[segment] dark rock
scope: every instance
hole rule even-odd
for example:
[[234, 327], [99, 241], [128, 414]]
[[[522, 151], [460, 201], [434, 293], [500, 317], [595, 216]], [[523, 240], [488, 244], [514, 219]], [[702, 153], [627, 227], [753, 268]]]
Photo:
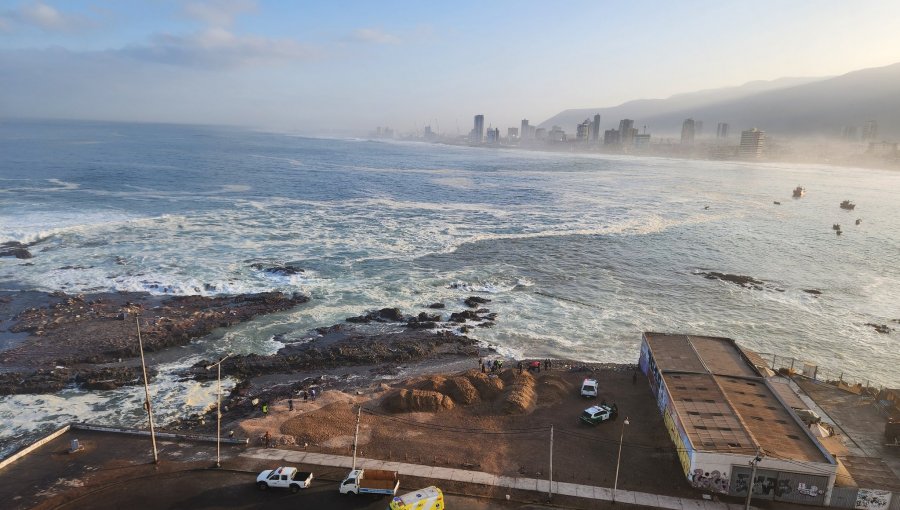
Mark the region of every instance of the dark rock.
[[454, 322], [461, 323], [467, 320], [479, 320], [480, 318], [478, 314], [474, 311], [470, 310], [464, 310], [464, 311], [452, 313], [450, 316], [449, 321]]
[[730, 274], [711, 271], [707, 272], [700, 271], [694, 274], [703, 275], [705, 278], [719, 280], [726, 282], [733, 283], [742, 287], [757, 290], [763, 290], [766, 284], [767, 283], [749, 276]]
[[0, 244], [0, 257], [14, 257], [20, 259], [28, 259], [32, 258], [32, 254], [27, 249], [27, 245], [14, 241], [10, 242], [7, 242]]
[[254, 269], [260, 270], [266, 273], [282, 276], [290, 276], [306, 272], [305, 270], [296, 266], [290, 265], [273, 266], [267, 267], [260, 263], [253, 263], [250, 267]]
[[878, 325], [880, 324], [868, 323], [867, 323], [864, 325], [873, 327], [878, 333], [886, 334], [890, 334], [892, 330], [890, 327], [884, 324]]
[[815, 289], [803, 289], [803, 292], [805, 292], [809, 294], [815, 295], [817, 296], [822, 294], [822, 291]]
[[492, 300], [476, 296], [470, 296], [464, 301], [467, 306], [471, 308], [478, 308], [479, 305], [491, 302]]
[[342, 332], [346, 328], [341, 324], [336, 324], [329, 327], [319, 327], [314, 330], [321, 335], [325, 335], [329, 334]]
[[400, 322], [404, 321], [404, 317], [398, 308], [384, 308], [379, 310], [370, 312], [364, 315], [346, 318], [345, 322], [356, 323], [385, 322]]
[[436, 302], [429, 305], [428, 304], [428, 308], [435, 309], [443, 309], [447, 306], [445, 304], [440, 302]]

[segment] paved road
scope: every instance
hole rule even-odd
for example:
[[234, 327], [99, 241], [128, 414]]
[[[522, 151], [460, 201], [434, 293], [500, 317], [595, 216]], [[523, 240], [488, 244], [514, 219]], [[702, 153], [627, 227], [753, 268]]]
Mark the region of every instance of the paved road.
[[[347, 496], [338, 494], [338, 482], [314, 480], [312, 487], [297, 494], [284, 490], [260, 491], [255, 487], [255, 474], [224, 471], [199, 471], [199, 472], [163, 474], [147, 479], [131, 480], [104, 488], [76, 501], [72, 501], [57, 508], [66, 509], [114, 510], [134, 508], [180, 509], [184, 508], [210, 510], [221, 509], [254, 509], [301, 508], [363, 510], [386, 510], [390, 499], [365, 496]], [[507, 510], [523, 507], [513, 503], [448, 495], [445, 502], [449, 508], [463, 510]]]

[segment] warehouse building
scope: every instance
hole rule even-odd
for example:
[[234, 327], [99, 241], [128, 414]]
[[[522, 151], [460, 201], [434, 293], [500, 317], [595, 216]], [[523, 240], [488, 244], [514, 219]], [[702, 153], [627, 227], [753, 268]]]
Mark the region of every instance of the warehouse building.
[[[670, 436], [676, 447], [686, 478], [696, 488], [733, 496], [745, 496], [752, 484], [753, 498], [817, 505], [829, 505], [837, 471], [837, 462], [817, 440], [761, 374], [755, 354], [743, 350], [731, 339], [713, 337], [645, 332], [642, 336], [640, 369], [648, 378]], [[757, 471], [751, 485], [751, 461], [758, 458]]]

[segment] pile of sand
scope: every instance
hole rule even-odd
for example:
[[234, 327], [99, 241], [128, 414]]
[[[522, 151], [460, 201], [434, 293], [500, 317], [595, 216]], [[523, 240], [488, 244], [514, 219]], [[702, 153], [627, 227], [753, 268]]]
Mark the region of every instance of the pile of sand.
[[572, 384], [567, 381], [560, 375], [552, 374], [548, 374], [543, 376], [537, 384], [535, 388], [538, 394], [538, 400], [541, 406], [555, 405], [563, 401], [567, 396], [572, 394], [575, 388]]
[[506, 414], [523, 414], [531, 411], [536, 406], [537, 396], [535, 389], [535, 380], [530, 372], [518, 373], [512, 370], [507, 370], [501, 376], [506, 384], [506, 389], [503, 401], [503, 409]]
[[[444, 409], [451, 409], [458, 405], [469, 406], [482, 402], [488, 403], [501, 399], [503, 411], [509, 414], [520, 414], [530, 412], [537, 403], [536, 381], [530, 372], [519, 373], [516, 369], [508, 369], [501, 372], [499, 376], [471, 370], [452, 377], [436, 376], [427, 377], [408, 384], [413, 390], [401, 389], [387, 396], [382, 402], [382, 407], [389, 412], [434, 412]], [[558, 401], [562, 394], [570, 388], [562, 381], [554, 378], [550, 384], [553, 389], [550, 397], [550, 401]]]
[[449, 410], [456, 406], [450, 397], [440, 392], [427, 390], [413, 389], [412, 390], [402, 389], [397, 392], [387, 396], [382, 402], [383, 408], [391, 412], [417, 412], [421, 411], [430, 412], [436, 412], [443, 409]]

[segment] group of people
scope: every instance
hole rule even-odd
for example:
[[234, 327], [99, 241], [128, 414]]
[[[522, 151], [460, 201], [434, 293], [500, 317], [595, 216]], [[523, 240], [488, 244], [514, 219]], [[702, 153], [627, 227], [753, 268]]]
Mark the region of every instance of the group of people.
[[[517, 366], [519, 373], [523, 372], [526, 367], [531, 371], [535, 371], [540, 372], [541, 368], [548, 371], [551, 370], [552, 364], [552, 360], [548, 358], [542, 361], [536, 360], [529, 362], [526, 366], [526, 361], [518, 361]], [[498, 359], [485, 361], [482, 357], [479, 361], [480, 368], [482, 373], [490, 372], [493, 373], [499, 372], [503, 366], [503, 360]]]

